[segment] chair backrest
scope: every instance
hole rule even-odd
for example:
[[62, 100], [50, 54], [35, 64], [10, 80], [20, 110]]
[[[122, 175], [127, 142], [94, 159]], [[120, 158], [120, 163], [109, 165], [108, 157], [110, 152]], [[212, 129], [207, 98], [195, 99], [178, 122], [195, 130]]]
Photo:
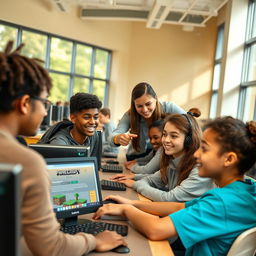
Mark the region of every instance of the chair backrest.
[[243, 233], [239, 235], [233, 243], [227, 255], [228, 256], [254, 256], [256, 251], [256, 227], [255, 227], [253, 228], [252, 228], [243, 232]]

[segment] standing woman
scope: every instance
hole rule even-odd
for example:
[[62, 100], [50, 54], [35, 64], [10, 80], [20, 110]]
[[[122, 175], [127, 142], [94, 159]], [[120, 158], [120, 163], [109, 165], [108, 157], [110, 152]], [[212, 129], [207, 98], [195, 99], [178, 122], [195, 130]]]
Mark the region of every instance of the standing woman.
[[149, 141], [148, 132], [148, 128], [154, 121], [162, 118], [165, 113], [178, 113], [182, 114], [186, 112], [172, 102], [159, 102], [156, 94], [152, 87], [147, 83], [143, 82], [136, 85], [132, 91], [131, 100], [131, 105], [129, 110], [124, 114], [119, 123], [117, 127], [109, 137], [109, 141], [111, 142], [113, 146], [127, 146], [131, 142], [128, 148], [127, 154], [126, 156], [128, 161], [130, 161], [143, 156], [150, 152], [151, 148]]

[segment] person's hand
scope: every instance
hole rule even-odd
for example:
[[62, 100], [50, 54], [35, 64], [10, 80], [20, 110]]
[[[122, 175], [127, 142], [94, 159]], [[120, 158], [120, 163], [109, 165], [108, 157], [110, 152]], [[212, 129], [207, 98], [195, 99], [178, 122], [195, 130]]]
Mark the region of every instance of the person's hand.
[[135, 160], [131, 160], [133, 161], [128, 161], [124, 163], [124, 165], [126, 169], [130, 169], [128, 167], [131, 163], [135, 163], [136, 165], [137, 161]]
[[122, 180], [117, 182], [122, 183], [126, 185], [126, 187], [132, 188], [135, 182], [134, 180], [130, 179], [125, 179], [127, 180]]
[[123, 216], [124, 210], [126, 205], [124, 204], [110, 204], [112, 203], [104, 205], [101, 207], [94, 213], [93, 218], [94, 220], [100, 219], [101, 216], [106, 214], [111, 215]]
[[110, 195], [105, 198], [104, 199], [104, 200], [108, 200], [111, 199], [115, 201], [119, 204], [128, 204], [132, 205], [133, 200], [128, 199], [118, 195]]
[[115, 144], [119, 144], [123, 146], [127, 146], [132, 139], [137, 137], [139, 135], [135, 134], [129, 133], [123, 133], [125, 134], [120, 134], [115, 136], [114, 138], [114, 142]]
[[96, 246], [95, 250], [99, 252], [102, 252], [110, 250], [120, 245], [124, 245], [127, 246], [127, 244], [123, 237], [115, 232], [106, 230], [106, 231], [101, 232], [95, 236], [96, 240]]
[[137, 164], [136, 160], [135, 162], [129, 162], [128, 164], [128, 161], [125, 165], [126, 169], [131, 170], [132, 167], [136, 164]]
[[117, 174], [113, 176], [112, 175], [109, 179], [114, 181], [118, 181], [130, 179], [134, 179], [135, 175], [136, 174], [130, 173], [132, 174]]

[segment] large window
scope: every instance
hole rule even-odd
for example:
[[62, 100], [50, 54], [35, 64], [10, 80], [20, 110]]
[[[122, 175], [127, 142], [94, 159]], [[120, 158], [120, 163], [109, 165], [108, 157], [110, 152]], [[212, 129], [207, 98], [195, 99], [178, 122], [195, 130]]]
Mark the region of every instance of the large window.
[[53, 87], [49, 99], [53, 102], [60, 101], [64, 102], [69, 100], [72, 95], [78, 92], [89, 92], [97, 95], [104, 105], [107, 105], [107, 94], [109, 86], [110, 67], [111, 59], [111, 51], [96, 46], [88, 45], [83, 43], [34, 30], [13, 24], [0, 21], [0, 50], [3, 50], [8, 40], [13, 40], [18, 46], [21, 42], [26, 44], [22, 50], [22, 54], [31, 57], [42, 59], [45, 63], [45, 67], [49, 72], [53, 82]]
[[214, 69], [212, 85], [212, 93], [210, 109], [210, 115], [209, 113], [210, 118], [215, 118], [216, 116], [217, 106], [218, 96], [218, 92], [220, 81], [220, 77], [222, 61], [223, 49], [224, 29], [224, 24], [223, 24], [218, 27], [218, 30], [215, 55]]
[[247, 22], [247, 32], [245, 46], [243, 66], [243, 73], [240, 94], [238, 117], [246, 121], [256, 119], [256, 0], [250, 0], [249, 3]]

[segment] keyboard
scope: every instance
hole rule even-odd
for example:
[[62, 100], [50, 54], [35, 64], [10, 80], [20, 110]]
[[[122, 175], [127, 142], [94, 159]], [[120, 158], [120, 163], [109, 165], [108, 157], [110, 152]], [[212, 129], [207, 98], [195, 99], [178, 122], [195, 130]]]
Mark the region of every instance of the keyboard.
[[124, 184], [112, 181], [106, 180], [101, 180], [101, 188], [104, 190], [111, 190], [120, 191], [124, 191], [126, 190], [126, 186]]
[[61, 226], [60, 230], [65, 233], [71, 234], [75, 234], [79, 232], [82, 232], [91, 234], [96, 235], [104, 230], [115, 231], [119, 234], [123, 236], [127, 236], [128, 232], [128, 226], [126, 225], [115, 224], [111, 223], [101, 222], [93, 222], [88, 220], [88, 223], [75, 225], [67, 226]]
[[102, 165], [102, 167], [101, 167], [103, 172], [107, 172], [122, 173], [123, 171], [123, 167], [121, 165], [111, 164], [104, 164], [106, 165]]
[[118, 156], [118, 154], [113, 152], [103, 152], [102, 155], [102, 157], [109, 158], [117, 158]]

